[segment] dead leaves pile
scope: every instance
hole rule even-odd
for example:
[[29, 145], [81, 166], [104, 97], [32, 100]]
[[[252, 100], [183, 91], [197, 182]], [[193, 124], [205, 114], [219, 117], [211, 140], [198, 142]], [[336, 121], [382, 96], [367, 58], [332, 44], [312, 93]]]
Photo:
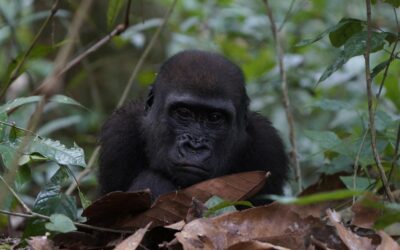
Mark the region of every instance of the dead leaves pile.
[[[245, 200], [258, 192], [264, 184], [268, 175], [264, 172], [257, 171], [237, 174], [206, 181], [180, 191], [162, 196], [151, 205], [150, 193], [147, 191], [130, 193], [117, 192], [109, 194], [95, 202], [84, 211], [83, 215], [87, 217], [87, 223], [91, 225], [135, 232], [130, 235], [80, 229], [79, 232], [58, 235], [51, 243], [62, 249], [159, 249], [227, 249], [231, 250], [242, 249], [373, 249], [381, 250], [386, 249], [400, 250], [399, 246], [395, 240], [397, 235], [390, 236], [383, 231], [376, 231], [372, 227], [376, 219], [380, 214], [379, 210], [364, 206], [361, 201], [352, 205], [346, 201], [323, 202], [311, 205], [286, 205], [275, 202], [267, 205], [229, 213], [210, 218], [201, 217], [205, 209], [203, 203], [213, 196], [219, 196], [225, 200], [234, 201]], [[341, 185], [337, 178], [331, 177], [304, 191], [308, 194], [335, 188]], [[35, 237], [29, 243], [35, 245]]]

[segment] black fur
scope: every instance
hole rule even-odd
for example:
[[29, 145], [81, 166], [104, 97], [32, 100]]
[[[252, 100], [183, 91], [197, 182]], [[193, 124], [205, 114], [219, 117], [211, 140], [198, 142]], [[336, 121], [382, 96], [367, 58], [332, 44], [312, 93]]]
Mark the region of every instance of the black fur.
[[245, 91], [243, 74], [237, 66], [218, 54], [199, 51], [185, 51], [174, 56], [163, 64], [146, 101], [132, 102], [115, 111], [103, 126], [100, 139], [101, 147], [99, 180], [101, 194], [119, 190], [123, 191], [150, 188], [155, 197], [193, 184], [206, 179], [233, 173], [256, 170], [266, 170], [272, 173], [262, 193], [280, 194], [288, 173], [288, 160], [280, 137], [267, 118], [248, 110], [249, 100]]

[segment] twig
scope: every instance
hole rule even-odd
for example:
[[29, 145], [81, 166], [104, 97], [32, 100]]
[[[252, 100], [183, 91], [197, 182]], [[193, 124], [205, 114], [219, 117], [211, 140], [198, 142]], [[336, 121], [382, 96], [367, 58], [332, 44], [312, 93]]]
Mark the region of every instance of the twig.
[[285, 16], [279, 28], [278, 27], [278, 32], [280, 32], [283, 28], [285, 24], [289, 19], [292, 12], [294, 6], [295, 0], [291, 0], [291, 1], [288, 11], [287, 11]]
[[366, 4], [367, 20], [367, 33], [366, 50], [364, 55], [365, 63], [365, 72], [367, 92], [368, 103], [369, 125], [371, 137], [371, 145], [375, 161], [377, 165], [381, 180], [382, 180], [384, 188], [389, 200], [394, 203], [394, 197], [390, 189], [388, 181], [383, 167], [381, 161], [376, 145], [376, 141], [375, 118], [375, 111], [373, 106], [372, 83], [371, 75], [370, 70], [370, 60], [371, 38], [372, 29], [371, 24], [371, 4], [370, 0], [365, 0]]
[[79, 34], [80, 29], [85, 19], [93, 1], [94, 0], [83, 0], [80, 4], [74, 17], [71, 25], [68, 31], [67, 38], [69, 42], [64, 45], [60, 50], [56, 57], [55, 62], [54, 70], [43, 82], [36, 90], [35, 92], [39, 93], [43, 95], [47, 98], [53, 95], [63, 87], [62, 81], [63, 75], [59, 73], [66, 67], [68, 60], [73, 51], [74, 45], [74, 41], [76, 41]]
[[[94, 230], [108, 232], [126, 234], [130, 234], [134, 233], [134, 231], [122, 230], [113, 229], [101, 227], [94, 226], [86, 224], [84, 224], [76, 222], [72, 222], [75, 226]], [[44, 219], [48, 221], [50, 221], [50, 217], [48, 216], [33, 212], [29, 213], [20, 213], [12, 212], [0, 209], [0, 213], [12, 216], [15, 216], [27, 218], [39, 218]]]
[[0, 179], [7, 188], [13, 195], [21, 205], [22, 205], [26, 212], [30, 213], [32, 212], [31, 210], [26, 204], [17, 194], [12, 188], [4, 179], [0, 174]]
[[298, 159], [298, 154], [296, 142], [296, 134], [294, 125], [294, 121], [291, 109], [288, 92], [287, 79], [284, 63], [284, 52], [280, 42], [279, 34], [278, 34], [272, 12], [268, 3], [268, 0], [263, 0], [265, 5], [267, 14], [269, 18], [271, 25], [272, 34], [276, 44], [276, 48], [278, 56], [279, 68], [280, 75], [282, 84], [281, 85], [283, 97], [283, 104], [285, 109], [288, 125], [289, 123], [289, 135], [291, 146], [291, 155], [293, 167], [295, 168], [295, 177], [300, 192], [302, 189], [302, 185], [301, 170], [300, 165]]
[[[144, 61], [154, 45], [160, 34], [163, 29], [168, 21], [177, 1], [178, 0], [174, 0], [165, 16], [162, 24], [161, 24], [153, 35], [149, 43], [142, 54], [137, 63], [130, 77], [122, 95], [118, 103], [117, 108], [122, 106], [126, 100], [129, 92]], [[76, 182], [71, 183], [69, 187], [66, 192], [69, 196], [76, 188], [79, 184], [81, 180], [93, 170], [95, 161], [97, 158], [100, 151], [100, 146], [97, 146], [91, 156], [88, 165], [85, 169], [76, 176]]]
[[399, 157], [399, 153], [400, 135], [400, 122], [398, 128], [397, 132], [397, 136], [396, 141], [395, 148], [391, 164], [391, 168], [389, 172], [388, 179], [389, 183], [391, 178], [394, 169], [396, 169], [398, 157]]
[[43, 23], [40, 28], [38, 32], [35, 36], [29, 47], [21, 59], [22, 60], [19, 60], [18, 64], [12, 72], [10, 77], [6, 83], [0, 95], [0, 99], [3, 99], [4, 95], [11, 84], [17, 77], [22, 67], [26, 60], [29, 56], [35, 45], [45, 28], [55, 15], [58, 10], [59, 0], [56, 0], [56, 1], [53, 5], [50, 11], [50, 14]]
[[149, 43], [142, 54], [139, 60], [130, 77], [122, 95], [117, 106], [117, 108], [121, 107], [125, 102], [127, 98], [129, 92], [135, 80], [138, 73], [148, 54], [150, 52], [154, 45], [159, 35], [164, 28], [171, 15], [177, 1], [178, 0], [174, 0], [165, 16], [162, 24], [158, 28], [152, 37]]
[[42, 138], [34, 132], [30, 130], [26, 129], [20, 127], [15, 125], [15, 124], [7, 122], [1, 121], [0, 120], [0, 124], [7, 125], [5, 126], [13, 127], [19, 130], [23, 131], [39, 138]]
[[[356, 190], [356, 181], [358, 170], [358, 164], [360, 157], [362, 151], [365, 143], [366, 137], [368, 134], [369, 129], [366, 129], [362, 138], [362, 140], [356, 156], [354, 164], [353, 185], [353, 189]], [[355, 202], [355, 196], [353, 196], [353, 205]]]

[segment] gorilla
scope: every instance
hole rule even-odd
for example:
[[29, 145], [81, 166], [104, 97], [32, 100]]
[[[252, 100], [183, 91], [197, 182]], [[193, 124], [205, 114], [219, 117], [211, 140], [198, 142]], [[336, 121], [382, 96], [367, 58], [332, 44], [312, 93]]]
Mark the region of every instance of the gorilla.
[[154, 199], [162, 194], [180, 189], [211, 178], [239, 172], [259, 170], [270, 171], [271, 175], [260, 194], [281, 194], [288, 174], [288, 160], [282, 141], [277, 132], [268, 119], [254, 112], [249, 111], [249, 99], [246, 92], [243, 73], [239, 67], [221, 55], [204, 51], [190, 50], [178, 53], [167, 60], [162, 66], [145, 101], [133, 101], [116, 110], [102, 127], [100, 138], [101, 151], [100, 156], [99, 182], [101, 194], [116, 191], [132, 191], [150, 188]]

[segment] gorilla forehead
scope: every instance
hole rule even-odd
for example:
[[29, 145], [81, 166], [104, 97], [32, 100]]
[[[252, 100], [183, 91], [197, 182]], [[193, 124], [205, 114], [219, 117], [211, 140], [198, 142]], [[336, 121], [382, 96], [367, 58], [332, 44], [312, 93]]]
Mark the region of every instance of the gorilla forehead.
[[166, 61], [160, 70], [154, 86], [157, 89], [163, 89], [159, 92], [165, 93], [165, 90], [169, 90], [173, 89], [179, 92], [187, 92], [196, 93], [202, 96], [214, 97], [220, 97], [229, 98], [241, 102], [248, 98], [245, 91], [243, 74], [239, 67], [221, 55], [209, 52], [194, 50], [189, 50], [177, 54]]

